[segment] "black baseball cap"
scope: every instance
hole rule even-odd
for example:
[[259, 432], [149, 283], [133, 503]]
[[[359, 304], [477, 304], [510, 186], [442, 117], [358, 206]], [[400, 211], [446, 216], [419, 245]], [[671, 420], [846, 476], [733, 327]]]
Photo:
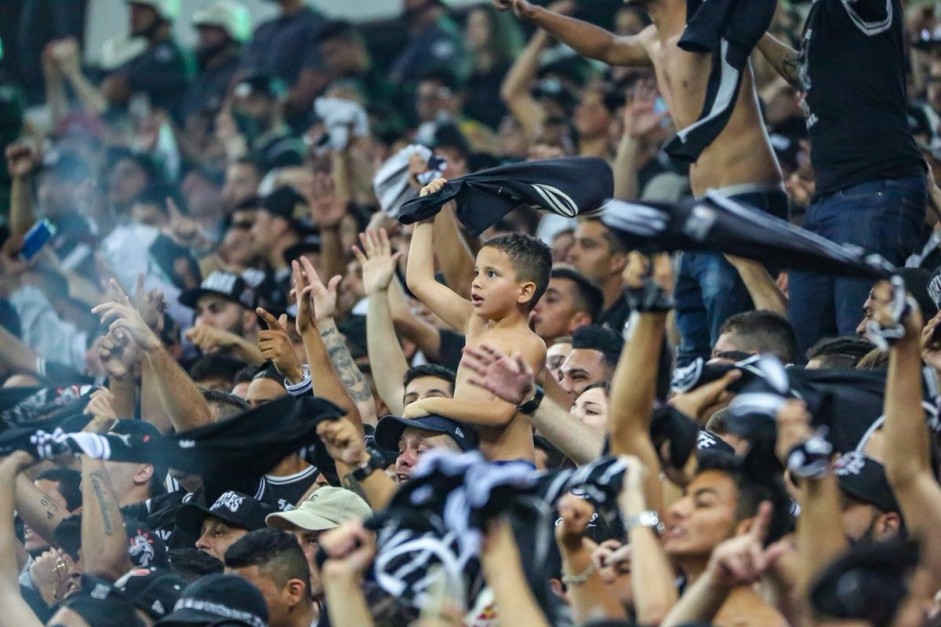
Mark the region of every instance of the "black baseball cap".
[[80, 588], [65, 599], [61, 606], [77, 613], [85, 622], [94, 627], [143, 627], [144, 623], [137, 615], [133, 604], [126, 598], [122, 592], [110, 583], [103, 579], [85, 574], [81, 578]]
[[188, 503], [182, 506], [177, 514], [176, 521], [177, 526], [186, 533], [198, 535], [206, 518], [215, 517], [237, 527], [251, 531], [252, 530], [265, 528], [265, 517], [274, 511], [270, 506], [242, 493], [232, 491], [228, 491], [220, 495], [212, 505], [208, 508], [193, 503]]
[[191, 308], [195, 308], [198, 301], [204, 295], [217, 295], [223, 298], [236, 303], [252, 311], [257, 307], [257, 297], [253, 288], [238, 274], [220, 270], [210, 273], [202, 282], [200, 287], [183, 291], [178, 298], [180, 303]]
[[375, 431], [375, 441], [378, 446], [390, 451], [398, 451], [398, 444], [404, 430], [409, 427], [422, 430], [447, 434], [455, 441], [464, 452], [476, 449], [478, 445], [477, 434], [471, 427], [439, 415], [431, 414], [420, 418], [410, 419], [394, 416], [385, 416], [379, 422]]
[[135, 607], [145, 613], [154, 620], [159, 620], [171, 612], [187, 583], [183, 578], [166, 569], [150, 567], [148, 568], [135, 568], [127, 572], [120, 578], [114, 584]]
[[[128, 554], [132, 564], [138, 567], [166, 566], [168, 562], [166, 545], [160, 537], [156, 535], [146, 523], [130, 517], [124, 517], [124, 524], [128, 545]], [[61, 521], [54, 531], [54, 539], [59, 546], [74, 559], [78, 559], [78, 552], [81, 547], [81, 514], [76, 514]]]
[[321, 251], [322, 239], [319, 231], [311, 232], [299, 242], [285, 249], [283, 254], [283, 258], [285, 262], [289, 263], [300, 258], [303, 254], [312, 253], [318, 253]]
[[232, 93], [239, 97], [247, 97], [256, 94], [262, 94], [276, 100], [286, 93], [286, 86], [280, 78], [267, 74], [257, 73], [245, 77], [237, 83]]
[[858, 451], [852, 451], [839, 457], [834, 465], [834, 473], [837, 478], [839, 487], [842, 491], [859, 500], [874, 506], [883, 512], [901, 512], [900, 508], [886, 476], [884, 466], [877, 461]]
[[243, 578], [233, 575], [219, 574], [203, 577], [193, 582], [184, 589], [172, 612], [154, 624], [164, 627], [195, 625], [218, 625], [256, 627], [267, 627], [268, 613], [266, 603], [259, 590]]
[[260, 208], [276, 216], [289, 220], [295, 220], [295, 209], [298, 204], [306, 204], [306, 199], [290, 186], [280, 186], [269, 194], [261, 198]]

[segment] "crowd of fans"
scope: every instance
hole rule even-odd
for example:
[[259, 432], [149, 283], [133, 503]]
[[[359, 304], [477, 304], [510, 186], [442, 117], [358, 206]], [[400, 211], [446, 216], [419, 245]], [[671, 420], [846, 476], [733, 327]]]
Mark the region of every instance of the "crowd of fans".
[[[941, 622], [941, 458], [938, 386], [941, 375], [941, 189], [941, 17], [930, 3], [894, 0], [625, 0], [624, 4], [501, 0], [456, 9], [441, 0], [403, 0], [400, 18], [370, 25], [329, 19], [300, 0], [273, 0], [278, 15], [255, 25], [239, 0], [219, 0], [195, 12], [177, 0], [127, 0], [129, 28], [108, 40], [94, 67], [82, 46], [88, 3], [70, 0], [4, 0], [0, 77], [0, 141], [7, 165], [0, 182], [0, 627], [176, 625], [318, 626], [661, 625], [935, 625]], [[771, 259], [771, 228], [818, 247], [817, 266], [795, 255]], [[173, 33], [186, 20], [198, 35], [193, 50], [180, 46]], [[748, 229], [719, 228], [731, 215]]]

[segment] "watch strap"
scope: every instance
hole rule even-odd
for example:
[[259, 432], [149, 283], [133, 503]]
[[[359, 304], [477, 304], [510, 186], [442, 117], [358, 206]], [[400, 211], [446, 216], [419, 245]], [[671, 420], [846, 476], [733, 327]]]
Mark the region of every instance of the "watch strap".
[[544, 391], [542, 387], [535, 384], [533, 394], [526, 400], [517, 406], [517, 411], [524, 414], [530, 415], [535, 412], [540, 405], [544, 397]]

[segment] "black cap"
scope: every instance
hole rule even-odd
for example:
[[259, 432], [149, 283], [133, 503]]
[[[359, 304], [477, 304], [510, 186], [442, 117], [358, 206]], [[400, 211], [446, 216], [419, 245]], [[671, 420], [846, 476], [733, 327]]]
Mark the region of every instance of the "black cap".
[[306, 204], [306, 199], [291, 187], [287, 186], [282, 186], [277, 188], [272, 192], [261, 199], [261, 208], [276, 216], [289, 220], [295, 220], [295, 208], [297, 204]]
[[129, 571], [119, 579], [114, 584], [135, 607], [144, 612], [154, 620], [158, 620], [170, 613], [187, 584], [186, 580], [169, 570], [151, 567], [149, 568], [135, 568]]
[[220, 495], [212, 505], [208, 508], [192, 503], [188, 503], [182, 506], [178, 512], [176, 518], [177, 526], [186, 533], [194, 534], [198, 536], [205, 519], [211, 516], [222, 520], [241, 529], [252, 530], [265, 528], [265, 517], [274, 511], [270, 506], [242, 493], [232, 491], [228, 491]]
[[[132, 564], [141, 567], [164, 566], [168, 564], [166, 546], [162, 539], [154, 533], [148, 525], [134, 518], [124, 517], [125, 531], [128, 543], [128, 554]], [[54, 531], [54, 539], [59, 546], [74, 559], [78, 559], [78, 552], [81, 547], [81, 514], [76, 514], [61, 521]]]
[[852, 451], [841, 456], [834, 465], [834, 473], [837, 478], [840, 489], [856, 499], [874, 506], [883, 512], [901, 512], [885, 473], [884, 466], [875, 460], [858, 451]]
[[258, 589], [243, 578], [233, 575], [220, 574], [203, 577], [193, 582], [185, 588], [172, 613], [155, 623], [162, 627], [193, 625], [241, 625], [249, 627], [267, 627], [268, 613], [265, 601]]
[[907, 577], [918, 563], [919, 553], [916, 542], [893, 539], [885, 542], [870, 542], [854, 545], [843, 555], [831, 563], [820, 575], [812, 586], [809, 595], [813, 609], [823, 617], [862, 620], [871, 625], [889, 625], [908, 592]]
[[252, 311], [257, 307], [257, 297], [253, 288], [238, 274], [220, 270], [211, 273], [204, 279], [199, 288], [186, 290], [181, 293], [178, 300], [183, 305], [194, 308], [201, 297], [208, 294], [217, 295], [236, 303]]
[[405, 429], [409, 427], [422, 430], [446, 434], [452, 437], [464, 452], [477, 449], [477, 433], [470, 427], [439, 415], [432, 414], [418, 418], [410, 419], [393, 416], [385, 416], [378, 423], [375, 433], [375, 439], [378, 446], [391, 451], [397, 451], [399, 440]]
[[293, 261], [298, 259], [303, 255], [309, 253], [319, 253], [321, 250], [322, 239], [319, 230], [315, 232], [311, 232], [299, 242], [285, 249], [283, 255], [284, 261], [289, 264]]
[[280, 98], [286, 91], [286, 87], [283, 81], [275, 76], [260, 73], [247, 76], [238, 82], [233, 90], [233, 94], [239, 97], [245, 97], [257, 94], [262, 94], [274, 99]]
[[132, 627], [143, 626], [143, 621], [137, 616], [134, 606], [124, 595], [121, 591], [107, 581], [86, 574], [82, 576], [79, 590], [69, 596], [63, 601], [62, 606], [75, 612], [92, 627]]

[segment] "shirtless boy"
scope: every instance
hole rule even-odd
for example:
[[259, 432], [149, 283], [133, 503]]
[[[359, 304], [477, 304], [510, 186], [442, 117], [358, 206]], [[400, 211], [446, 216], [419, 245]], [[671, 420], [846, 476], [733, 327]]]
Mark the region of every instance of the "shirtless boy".
[[[659, 88], [677, 129], [684, 129], [696, 122], [703, 106], [712, 62], [710, 54], [685, 52], [676, 45], [687, 26], [686, 0], [625, 0], [626, 4], [642, 7], [649, 15], [653, 23], [635, 36], [618, 36], [592, 24], [555, 13], [524, 0], [492, 0], [499, 9], [511, 9], [517, 16], [533, 22], [581, 54], [617, 66], [653, 66]], [[701, 154], [689, 173], [692, 190], [698, 198], [711, 188], [730, 198], [780, 217], [786, 217], [787, 197], [783, 187], [782, 175], [761, 119], [752, 73], [746, 67], [731, 117], [723, 131]], [[728, 316], [751, 308], [750, 299], [734, 268], [720, 255], [711, 253], [684, 253], [676, 288], [677, 320], [682, 336], [680, 358], [690, 358], [705, 352], [708, 359], [709, 343], [717, 340], [719, 328]]]
[[[485, 342], [508, 354], [519, 353], [534, 372], [541, 372], [545, 363], [546, 347], [542, 339], [529, 329], [529, 314], [547, 287], [552, 263], [550, 249], [537, 239], [517, 233], [500, 236], [487, 241], [477, 255], [470, 301], [435, 280], [433, 254], [433, 219], [416, 224], [409, 250], [406, 277], [408, 288], [442, 320], [465, 333], [467, 347], [476, 347]], [[410, 403], [404, 411], [405, 417], [413, 418], [429, 414], [438, 414], [475, 427], [479, 435], [481, 452], [491, 461], [535, 460], [531, 421], [517, 414], [516, 407], [466, 382], [473, 373], [462, 364], [458, 367], [453, 398], [429, 398]], [[439, 192], [445, 183], [445, 179], [436, 179], [420, 191], [421, 196]]]

